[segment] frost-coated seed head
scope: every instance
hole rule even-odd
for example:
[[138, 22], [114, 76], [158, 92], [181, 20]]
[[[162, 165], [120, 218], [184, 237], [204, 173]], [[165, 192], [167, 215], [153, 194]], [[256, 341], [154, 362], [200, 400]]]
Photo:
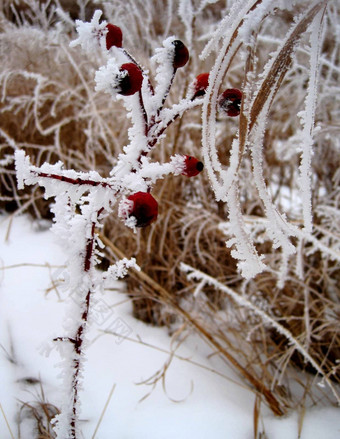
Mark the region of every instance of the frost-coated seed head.
[[182, 175], [189, 177], [192, 177], [197, 175], [202, 171], [204, 167], [203, 163], [196, 158], [195, 157], [186, 155], [185, 158], [185, 162], [184, 160], [185, 167], [183, 171], [182, 170]]
[[237, 116], [240, 114], [240, 110], [242, 98], [242, 92], [238, 89], [233, 88], [231, 89], [226, 89], [222, 94], [220, 97], [219, 102], [220, 109], [227, 113], [228, 116], [233, 117]]
[[209, 73], [201, 73], [195, 78], [194, 85], [194, 97], [199, 97], [204, 95], [209, 83]]
[[149, 225], [157, 219], [158, 213], [158, 204], [154, 197], [150, 193], [144, 192], [138, 192], [131, 195], [126, 199], [133, 202], [127, 214], [128, 217], [134, 217], [136, 221], [135, 226], [138, 227], [145, 227]]
[[122, 33], [121, 28], [117, 26], [110, 23], [109, 22], [106, 26], [107, 30], [108, 30], [106, 34], [106, 47], [108, 51], [113, 45], [119, 48], [123, 47], [122, 46]]
[[188, 62], [189, 58], [189, 52], [186, 46], [184, 45], [182, 41], [178, 40], [174, 40], [172, 43], [174, 46], [174, 50], [173, 67], [176, 69], [182, 67]]
[[143, 79], [143, 75], [141, 70], [136, 64], [132, 63], [127, 63], [120, 66], [120, 72], [127, 72], [127, 74], [123, 76], [119, 81], [117, 89], [118, 93], [124, 96], [128, 96], [132, 95], [141, 90]]

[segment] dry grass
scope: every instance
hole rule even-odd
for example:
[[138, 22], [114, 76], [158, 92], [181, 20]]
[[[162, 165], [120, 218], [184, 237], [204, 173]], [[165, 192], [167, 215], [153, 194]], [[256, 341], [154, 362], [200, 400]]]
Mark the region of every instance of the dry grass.
[[[247, 282], [241, 278], [230, 250], [225, 245], [226, 237], [218, 225], [227, 219], [224, 205], [216, 202], [205, 174], [193, 180], [169, 177], [154, 188], [160, 207], [159, 221], [134, 235], [114, 214], [106, 222], [102, 237], [107, 245], [105, 264], [122, 256], [135, 256], [142, 269], [141, 274], [133, 273], [127, 280], [135, 316], [153, 325], [167, 325], [172, 332], [183, 323], [195, 330], [240, 373], [247, 382], [278, 415], [300, 404], [320, 402], [334, 403], [334, 396], [317, 384], [328, 378], [336, 387], [340, 382], [340, 270], [339, 263], [309, 242], [300, 241], [297, 256], [290, 258], [284, 286], [278, 286], [277, 279], [281, 257], [264, 236], [257, 220], [263, 216], [262, 203], [250, 179], [251, 172], [250, 152], [244, 147], [239, 181], [243, 212], [260, 252], [272, 269]], [[95, 56], [91, 59], [67, 47], [72, 33], [71, 25], [65, 25], [62, 33], [53, 27], [54, 20], [44, 21], [42, 12], [36, 29], [30, 28], [30, 39], [26, 38], [29, 24], [13, 23], [13, 17], [5, 9], [0, 19], [0, 44], [4, 53], [0, 76], [2, 95], [0, 106], [0, 161], [8, 155], [8, 166], [3, 161], [0, 174], [2, 208], [9, 210], [28, 210], [36, 216], [49, 217], [48, 203], [39, 188], [28, 188], [25, 193], [17, 193], [11, 157], [14, 148], [25, 148], [35, 164], [62, 160], [66, 167], [81, 170], [95, 169], [106, 176], [122, 146], [126, 144], [128, 123], [121, 108], [104, 95], [94, 92], [93, 75], [102, 60]], [[275, 65], [251, 109], [251, 125], [255, 121], [274, 82], [280, 84], [271, 108], [265, 136], [264, 173], [277, 208], [292, 221], [300, 222], [301, 215], [295, 204], [299, 162], [298, 137], [300, 127], [297, 114], [303, 107], [306, 90], [308, 60], [304, 46], [309, 40], [303, 38], [292, 61], [289, 54], [295, 42], [289, 41], [280, 65]], [[337, 136], [340, 130], [335, 95], [339, 90], [339, 42], [332, 35], [339, 18], [339, 7], [330, 2], [326, 15], [327, 26], [321, 58], [319, 97], [316, 115], [315, 153], [313, 157], [313, 219], [317, 241], [339, 253], [340, 227], [339, 201], [340, 157]], [[125, 15], [130, 2], [117, 0], [116, 10], [107, 9], [107, 14], [122, 23], [127, 47], [149, 68], [148, 57], [167, 32], [175, 33], [185, 41], [185, 27], [174, 12], [159, 19], [157, 8], [167, 2], [159, 2], [154, 10], [146, 5], [146, 22], [142, 2], [136, 2], [135, 12]], [[252, 70], [255, 79], [259, 77], [270, 52], [274, 50], [292, 22], [293, 14], [289, 12], [266, 18], [255, 37], [251, 55], [240, 49], [233, 59], [223, 86], [242, 86], [246, 70]], [[252, 302], [290, 332], [322, 369], [322, 377], [281, 333], [264, 323], [262, 319], [211, 285], [203, 284], [201, 291], [180, 269], [181, 261], [202, 271]], [[192, 41], [190, 65], [176, 79], [169, 102], [177, 102], [190, 79], [211, 67], [208, 60], [203, 64], [197, 59], [206, 41], [206, 33], [224, 17], [223, 8], [217, 3], [206, 8], [196, 19]], [[176, 151], [200, 156], [200, 112], [195, 110], [173, 125], [160, 146], [153, 151], [154, 157], [163, 161]], [[239, 122], [218, 115], [216, 139], [221, 161], [228, 166], [230, 146]], [[140, 54], [135, 52], [134, 41], [145, 41]], [[298, 31], [303, 33], [308, 21]], [[297, 272], [297, 267], [303, 267], [302, 274]], [[240, 127], [245, 123], [241, 116]]]
[[23, 437], [20, 432], [20, 428], [23, 423], [27, 420], [33, 420], [34, 425], [32, 429], [37, 439], [53, 439], [57, 437], [53, 430], [53, 425], [52, 420], [59, 412], [58, 408], [51, 404], [45, 401], [35, 401], [31, 403], [25, 402], [22, 403], [19, 413], [18, 423], [19, 427], [19, 432], [18, 439], [24, 438]]

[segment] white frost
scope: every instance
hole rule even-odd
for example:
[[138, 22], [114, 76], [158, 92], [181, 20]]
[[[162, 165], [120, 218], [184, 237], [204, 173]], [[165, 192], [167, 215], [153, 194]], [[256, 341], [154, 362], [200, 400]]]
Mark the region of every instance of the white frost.
[[74, 47], [80, 45], [84, 51], [90, 54], [97, 51], [99, 47], [105, 50], [105, 38], [107, 31], [106, 27], [107, 23], [105, 20], [100, 23], [99, 21], [102, 14], [102, 10], [96, 10], [90, 23], [84, 22], [80, 20], [76, 20], [76, 29], [78, 33], [78, 38], [70, 43], [70, 47]]
[[109, 94], [114, 98], [116, 98], [117, 92], [119, 88], [120, 81], [128, 74], [127, 71], [120, 71], [115, 59], [114, 58], [110, 58], [107, 63], [107, 65], [99, 68], [95, 75], [95, 80], [96, 84], [95, 89], [97, 91], [103, 91]]

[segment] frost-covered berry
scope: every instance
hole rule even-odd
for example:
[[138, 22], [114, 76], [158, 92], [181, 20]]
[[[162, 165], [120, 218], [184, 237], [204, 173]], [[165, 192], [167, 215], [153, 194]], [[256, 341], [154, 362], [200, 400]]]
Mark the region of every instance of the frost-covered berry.
[[194, 86], [194, 97], [199, 97], [204, 95], [209, 83], [209, 73], [201, 73], [195, 78], [193, 86]]
[[127, 200], [131, 202], [127, 213], [127, 217], [131, 218], [132, 216], [135, 220], [135, 227], [144, 227], [149, 225], [157, 219], [158, 213], [158, 204], [154, 197], [150, 193], [144, 192], [138, 192], [128, 196]]
[[183, 172], [182, 170], [182, 175], [189, 177], [192, 177], [197, 175], [202, 171], [204, 167], [203, 163], [196, 158], [195, 157], [186, 155], [185, 157], [184, 164], [185, 166]]
[[117, 88], [117, 92], [122, 95], [127, 96], [132, 95], [141, 90], [143, 79], [143, 75], [141, 70], [136, 64], [132, 63], [125, 63], [127, 64], [122, 64], [120, 68], [120, 72], [127, 73], [121, 77], [118, 82]]
[[182, 67], [188, 62], [189, 58], [189, 52], [187, 48], [182, 41], [178, 40], [174, 40], [172, 43], [174, 46], [174, 50], [173, 67], [176, 69]]
[[107, 30], [108, 30], [106, 34], [106, 47], [108, 51], [112, 46], [115, 46], [121, 48], [122, 46], [122, 33], [121, 28], [117, 26], [110, 23], [109, 22], [106, 26]]
[[240, 114], [240, 110], [242, 98], [242, 92], [238, 89], [233, 88], [231, 89], [226, 89], [222, 94], [219, 100], [219, 105], [222, 110], [227, 113], [228, 116], [233, 117], [237, 116]]

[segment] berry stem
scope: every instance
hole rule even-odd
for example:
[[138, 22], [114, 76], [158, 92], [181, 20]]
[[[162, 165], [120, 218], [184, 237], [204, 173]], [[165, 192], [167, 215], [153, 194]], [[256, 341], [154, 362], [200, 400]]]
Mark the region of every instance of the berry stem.
[[155, 127], [151, 136], [148, 142], [149, 147], [152, 148], [157, 142], [159, 138], [172, 123], [187, 110], [203, 104], [203, 100], [187, 99], [188, 107], [183, 109], [183, 105], [181, 105], [177, 112], [175, 112], [169, 120], [164, 123], [164, 119], [162, 117], [158, 117], [149, 127], [149, 134], [152, 127]]
[[177, 69], [173, 67], [173, 72], [166, 90], [163, 96], [161, 104], [157, 110], [156, 115], [157, 113], [157, 118], [164, 106], [166, 99], [168, 96], [172, 85], [177, 71]]
[[110, 184], [104, 181], [96, 181], [89, 179], [83, 179], [79, 177], [75, 179], [62, 175], [55, 174], [51, 173], [38, 172], [32, 171], [36, 177], [39, 177], [53, 179], [68, 183], [74, 185], [84, 185], [97, 186], [108, 187], [112, 189], [114, 189]]
[[[144, 71], [140, 64], [136, 61], [136, 60], [125, 48], [121, 48], [122, 51], [129, 60], [133, 63], [143, 72], [143, 77], [144, 75]], [[152, 92], [152, 94], [154, 94], [154, 90], [149, 78], [150, 77], [146, 77], [148, 78], [148, 84], [149, 88]]]
[[141, 90], [139, 92], [139, 102], [142, 114], [143, 114], [145, 128], [144, 126], [144, 133], [146, 137], [148, 134], [149, 128], [148, 121], [148, 117], [146, 112], [143, 98]]

